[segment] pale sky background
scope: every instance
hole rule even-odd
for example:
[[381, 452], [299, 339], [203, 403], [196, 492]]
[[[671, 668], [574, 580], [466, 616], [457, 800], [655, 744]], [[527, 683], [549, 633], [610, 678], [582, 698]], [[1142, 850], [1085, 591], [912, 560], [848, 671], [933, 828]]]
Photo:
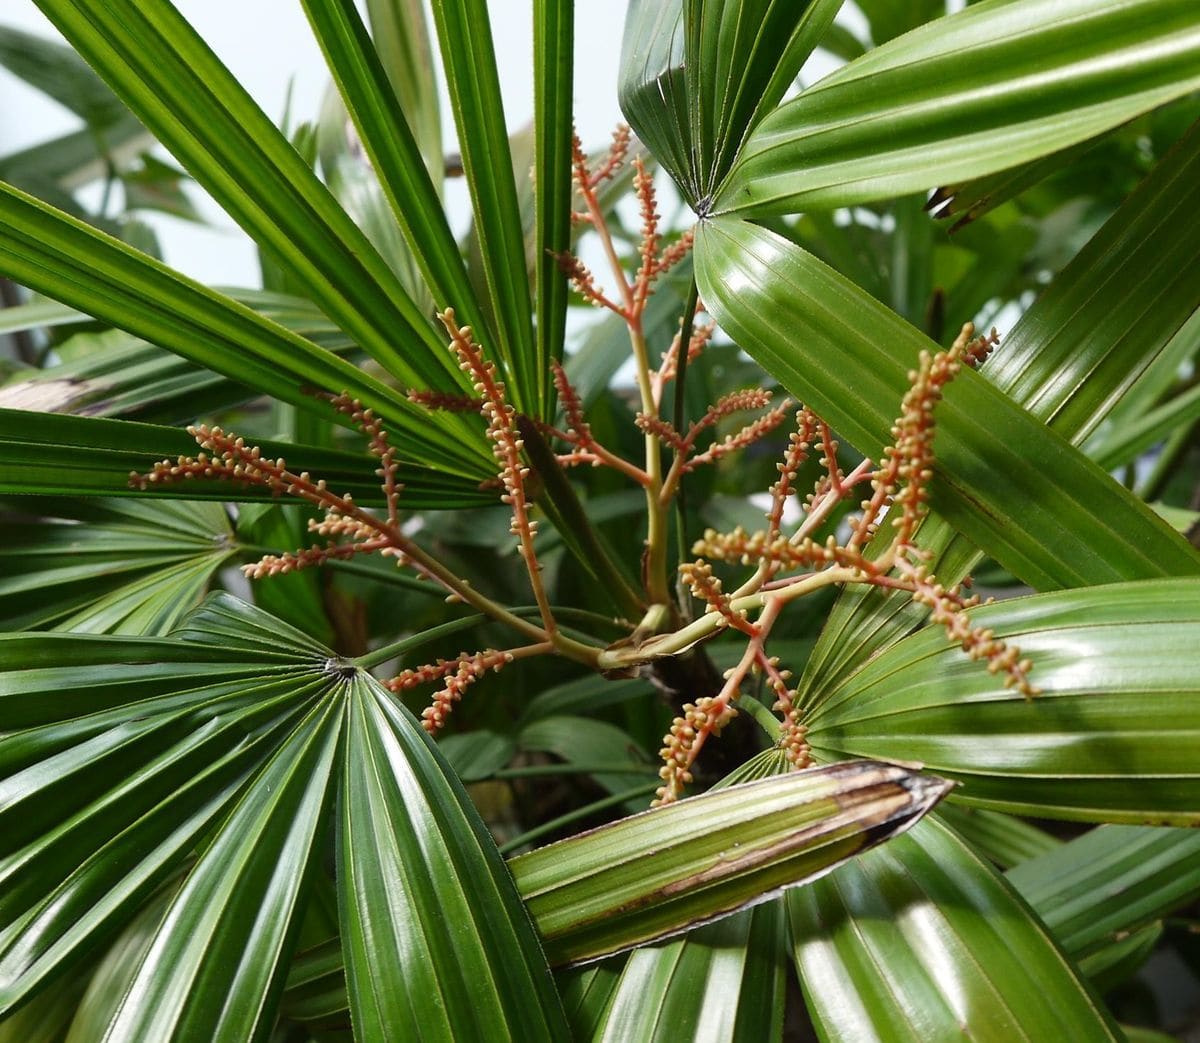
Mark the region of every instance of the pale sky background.
[[[315, 117], [329, 77], [298, 0], [175, 0], [176, 5], [276, 123], [284, 110], [289, 80], [293, 78], [292, 116], [295, 123]], [[585, 142], [602, 143], [620, 118], [616, 97], [616, 78], [626, 0], [576, 4], [576, 119]], [[166, 216], [143, 214], [157, 228], [167, 263], [202, 281], [227, 285], [259, 285], [258, 263], [248, 238], [209, 200], [202, 210], [216, 228], [204, 228]], [[489, 4], [509, 128], [517, 128], [532, 118], [532, 0], [490, 0]], [[79, 122], [73, 115], [0, 68], [0, 154], [31, 145], [73, 129]], [[0, 5], [0, 23], [62, 39], [31, 0], [4, 0]], [[463, 183], [448, 183], [448, 202], [451, 208], [467, 206]], [[452, 120], [446, 103], [441, 110], [447, 126], [446, 142], [453, 141]]]

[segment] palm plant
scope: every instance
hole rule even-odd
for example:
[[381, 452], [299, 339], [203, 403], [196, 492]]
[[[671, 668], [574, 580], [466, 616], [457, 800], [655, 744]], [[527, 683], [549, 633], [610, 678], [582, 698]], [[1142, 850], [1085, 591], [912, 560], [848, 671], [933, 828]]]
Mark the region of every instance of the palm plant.
[[[506, 129], [484, 0], [435, 0], [429, 5], [462, 156], [445, 162], [424, 4], [302, 0], [337, 89], [318, 120], [284, 136], [166, 0], [36, 0], [99, 77], [60, 53], [81, 111], [133, 138], [149, 131], [252, 237], [262, 253], [265, 290], [222, 292], [187, 279], [115, 236], [110, 214], [81, 211], [64, 161], [0, 168], [0, 274], [41, 297], [0, 313], [0, 331], [44, 330], [45, 348], [0, 391], [0, 488], [7, 501], [0, 561], [0, 1040], [781, 1039], [793, 982], [820, 1039], [1123, 1039], [1106, 999], [1164, 939], [1164, 918], [1200, 891], [1200, 797], [1200, 556], [1182, 535], [1197, 516], [1158, 500], [1190, 476], [1196, 388], [1176, 379], [1197, 345], [1200, 130], [1200, 14], [1188, 0], [986, 0], [944, 18], [944, 3], [859, 2], [876, 47], [834, 22], [841, 0], [633, 0], [620, 61], [625, 130], [592, 156], [571, 132], [573, 3], [535, 0], [533, 142]], [[175, 205], [178, 172], [142, 164], [129, 203]], [[473, 207], [467, 243], [451, 233], [441, 189], [461, 165]], [[1037, 591], [984, 606], [959, 586], [981, 565], [989, 584]], [[788, 96], [817, 46], [848, 59], [843, 68]], [[1025, 308], [1002, 344], [972, 327], [1013, 300]], [[1109, 476], [1166, 439], [1154, 470], [1125, 485]], [[606, 311], [566, 352], [571, 304]], [[657, 198], [668, 179], [690, 217], [664, 223]], [[591, 242], [610, 269], [599, 279], [577, 256]], [[1029, 818], [1104, 825], [1063, 833]], [[635, 392], [609, 386], [631, 357]], [[964, 227], [950, 241], [923, 207]], [[1105, 176], [1078, 189], [1097, 156]]]

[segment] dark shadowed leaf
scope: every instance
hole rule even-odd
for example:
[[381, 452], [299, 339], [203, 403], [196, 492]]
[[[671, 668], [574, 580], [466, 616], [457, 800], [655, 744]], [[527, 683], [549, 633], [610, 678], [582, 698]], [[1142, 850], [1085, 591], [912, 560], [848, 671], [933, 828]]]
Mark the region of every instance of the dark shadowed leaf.
[[622, 111], [640, 138], [674, 178], [693, 207], [707, 211], [710, 198], [735, 159], [748, 132], [776, 106], [831, 23], [843, 0], [665, 0], [632, 0], [626, 18], [619, 88]]
[[17, 500], [6, 505], [10, 517], [0, 522], [0, 620], [6, 630], [51, 628], [76, 632], [163, 635], [199, 602], [218, 570], [226, 564], [236, 548], [228, 516], [220, 504], [188, 502], [147, 503], [130, 500], [72, 501]]

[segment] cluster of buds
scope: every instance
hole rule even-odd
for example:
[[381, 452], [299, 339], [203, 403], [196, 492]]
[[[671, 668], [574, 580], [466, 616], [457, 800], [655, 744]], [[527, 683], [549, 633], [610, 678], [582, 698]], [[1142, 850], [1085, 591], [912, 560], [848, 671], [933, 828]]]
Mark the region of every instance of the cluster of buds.
[[[367, 437], [369, 451], [379, 459], [380, 465], [375, 474], [380, 478], [386, 502], [388, 522], [394, 526], [398, 520], [398, 500], [401, 489], [396, 479], [398, 461], [395, 450], [390, 444], [389, 436], [373, 410], [363, 407], [359, 401], [345, 393], [329, 398], [335, 410], [349, 417], [354, 425]], [[336, 532], [336, 525], [330, 524], [329, 528]], [[336, 514], [330, 523], [338, 521]]]
[[723, 592], [721, 580], [714, 575], [712, 567], [709, 563], [701, 559], [691, 563], [684, 563], [679, 566], [679, 576], [696, 598], [707, 602], [708, 610], [718, 614], [720, 626], [730, 626], [753, 637], [757, 632], [755, 625], [749, 622], [746, 609], [739, 611], [732, 608], [729, 597]]
[[438, 680], [443, 680], [443, 686], [435, 695], [431, 704], [422, 711], [422, 727], [432, 735], [440, 730], [465, 691], [488, 671], [498, 672], [514, 659], [514, 652], [489, 649], [471, 654], [463, 654], [451, 660], [438, 659], [435, 663], [403, 671], [385, 683], [389, 689], [398, 693]]
[[[629, 152], [632, 135], [631, 128], [625, 124], [618, 124], [614, 131], [608, 153], [592, 168], [577, 134], [573, 136], [572, 149], [572, 172], [575, 183], [581, 192], [595, 192], [606, 182], [615, 177], [621, 170]], [[576, 221], [590, 221], [590, 214], [576, 212], [573, 216]]]
[[[664, 354], [658, 371], [652, 375], [656, 404], [661, 405], [664, 386], [677, 377], [679, 368], [682, 336], [681, 330], [673, 339], [668, 349]], [[697, 360], [714, 335], [716, 328], [715, 322], [709, 321], [695, 326], [689, 338], [685, 361], [685, 367]]]
[[[351, 417], [369, 439], [370, 451], [380, 459], [379, 471], [389, 514], [387, 522], [358, 507], [350, 494], [335, 495], [323, 480], [314, 480], [309, 473], [289, 471], [285, 459], [265, 457], [259, 447], [248, 445], [244, 438], [201, 424], [187, 429], [203, 450], [194, 457], [184, 456], [156, 463], [148, 474], [130, 473], [130, 484], [137, 488], [192, 479], [223, 479], [242, 484], [264, 486], [277, 496], [297, 497], [321, 509], [325, 517], [308, 521], [309, 531], [326, 538], [329, 542], [300, 551], [268, 556], [241, 568], [252, 579], [280, 575], [365, 553], [380, 552], [392, 554], [400, 565], [411, 563], [405, 551], [407, 543], [396, 527], [397, 501], [402, 488], [396, 479], [398, 461], [373, 413], [345, 394], [330, 398], [335, 408]], [[336, 542], [349, 537], [350, 543]]]
[[981, 603], [978, 596], [964, 597], [958, 587], [946, 589], [928, 574], [927, 568], [919, 566], [901, 566], [912, 586], [912, 599], [929, 607], [931, 620], [944, 626], [950, 639], [958, 643], [972, 660], [986, 661], [988, 672], [1003, 675], [1004, 686], [1014, 688], [1028, 698], [1036, 697], [1037, 689], [1028, 681], [1033, 662], [1022, 657], [1018, 648], [996, 638], [991, 629], [970, 626], [965, 612]]
[[[740, 412], [763, 409], [769, 406], [773, 396], [771, 391], [759, 388], [749, 388], [727, 394], [708, 408], [700, 419], [689, 425], [686, 433], [678, 432], [671, 423], [654, 414], [638, 413], [635, 420], [640, 429], [659, 438], [664, 444], [675, 451], [678, 471], [689, 472], [704, 464], [713, 463], [722, 457], [745, 448], [768, 434], [782, 422], [791, 406], [787, 400], [699, 454], [692, 456], [698, 436], [727, 417]], [[668, 480], [668, 494], [672, 483]]]
[[512, 528], [529, 571], [531, 583], [542, 614], [542, 628], [527, 624], [475, 592], [404, 533], [399, 516], [398, 457], [376, 413], [347, 394], [323, 396], [366, 437], [369, 452], [379, 461], [377, 472], [387, 512], [382, 517], [357, 505], [350, 494], [338, 495], [308, 473], [290, 471], [285, 460], [270, 458], [240, 437], [202, 425], [188, 429], [203, 450], [196, 455], [158, 462], [145, 476], [134, 471], [129, 482], [139, 488], [191, 479], [221, 479], [268, 488], [276, 496], [293, 496], [322, 510], [323, 516], [308, 522], [309, 531], [327, 540], [310, 548], [268, 555], [242, 568], [248, 577], [259, 580], [376, 551], [444, 587], [452, 600], [465, 600], [534, 636], [538, 643], [509, 651], [485, 650], [405, 671], [388, 684], [394, 692], [439, 680], [444, 684], [422, 716], [425, 729], [438, 731], [465, 690], [488, 670], [498, 670], [516, 657], [553, 652], [556, 627], [540, 578], [540, 567], [532, 550], [537, 523], [531, 518], [523, 484], [529, 473], [522, 460], [523, 443], [517, 432], [514, 413], [492, 363], [485, 359], [469, 327], [459, 327], [449, 308], [440, 317], [450, 335], [450, 347], [473, 382], [478, 399], [438, 392], [411, 391], [408, 397], [431, 408], [478, 411], [483, 415], [500, 469], [501, 500], [513, 510]]
[[270, 488], [277, 496], [289, 492], [292, 483], [286, 480], [286, 462], [283, 458], [275, 459], [265, 458], [258, 447], [248, 446], [243, 438], [227, 434], [220, 428], [201, 424], [189, 426], [187, 430], [203, 451], [193, 456], [181, 455], [174, 461], [167, 459], [154, 464], [151, 470], [145, 474], [131, 472], [129, 480], [132, 487], [144, 490], [153, 485], [196, 479], [221, 479], [245, 485], [259, 485]]
[[639, 322], [652, 291], [654, 282], [686, 257], [692, 246], [693, 234], [690, 230], [663, 249], [659, 227], [660, 220], [652, 174], [640, 156], [633, 156], [634, 190], [638, 202], [641, 222], [639, 249], [639, 267], [631, 281], [624, 274], [606, 223], [598, 191], [602, 184], [616, 176], [622, 167], [629, 151], [630, 136], [629, 127], [621, 126], [614, 134], [612, 146], [607, 155], [593, 168], [577, 134], [573, 138], [572, 165], [574, 182], [585, 208], [572, 214], [576, 223], [589, 223], [598, 231], [618, 283], [620, 301], [615, 301], [598, 286], [592, 273], [580, 259], [569, 252], [559, 255], [559, 265], [578, 293], [591, 304], [609, 310], [632, 323]]
[[[925, 564], [926, 556], [915, 543], [916, 531], [928, 511], [928, 485], [934, 473], [934, 410], [946, 386], [964, 365], [978, 365], [996, 345], [995, 332], [978, 339], [968, 324], [949, 350], [921, 355], [892, 432], [893, 444], [886, 449], [879, 468], [866, 461], [846, 475], [837, 460], [837, 444], [826, 424], [809, 410], [801, 408], [772, 492], [766, 528], [751, 534], [739, 527], [726, 534], [709, 529], [692, 549], [703, 558], [680, 567], [683, 580], [716, 618], [716, 629], [734, 625], [751, 639], [743, 661], [728, 676], [716, 705], [727, 705], [737, 698], [737, 688], [754, 668], [764, 671], [777, 698], [773, 709], [782, 715], [780, 746], [797, 767], [808, 766], [807, 735], [785, 673], [763, 648], [783, 603], [828, 583], [864, 583], [906, 592], [929, 609], [931, 621], [944, 627], [949, 638], [1029, 699], [1038, 693], [1029, 680], [1031, 664], [1019, 651], [984, 628], [971, 626], [968, 613], [980, 600], [941, 585]], [[820, 450], [824, 473], [806, 500], [803, 520], [791, 536], [782, 534], [783, 513], [798, 472], [814, 442]], [[659, 800], [671, 800], [688, 777], [701, 742], [681, 743], [674, 726], [662, 754], [670, 781]], [[870, 480], [873, 494], [861, 503], [862, 515], [852, 522], [850, 536], [844, 543], [832, 534], [820, 539], [816, 533], [855, 486]], [[754, 574], [730, 596], [723, 593], [708, 561], [757, 566]], [[891, 542], [883, 553], [869, 558], [863, 550], [887, 511], [891, 521]], [[762, 608], [756, 623], [748, 622], [750, 608]]]
[[470, 376], [480, 402], [479, 410], [487, 424], [487, 434], [493, 446], [493, 453], [500, 465], [499, 477], [504, 489], [500, 499], [512, 509], [511, 534], [518, 538], [518, 548], [524, 560], [547, 635], [553, 634], [556, 627], [542, 581], [534, 544], [538, 522], [531, 518], [525, 488], [529, 470], [522, 460], [523, 441], [517, 430], [515, 409], [507, 402], [504, 383], [498, 379], [494, 363], [484, 358], [481, 348], [476, 343], [470, 326], [458, 326], [454, 310], [446, 309], [438, 316], [451, 338], [451, 347], [459, 361], [460, 368]]
[[717, 735], [737, 715], [737, 711], [729, 702], [718, 697], [702, 697], [695, 703], [688, 703], [683, 706], [683, 716], [675, 717], [659, 754], [664, 763], [658, 773], [663, 782], [653, 803], [657, 806], [676, 800], [684, 787], [694, 781], [691, 768], [707, 737]]
[[652, 480], [646, 472], [604, 446], [596, 439], [585, 417], [582, 402], [578, 392], [571, 383], [562, 364], [552, 359], [551, 364], [554, 387], [565, 418], [565, 427], [561, 429], [550, 425], [538, 424], [542, 431], [567, 443], [571, 447], [570, 451], [557, 456], [558, 462], [565, 466], [588, 464], [595, 466], [606, 465], [620, 471], [642, 486], [648, 486]]
[[801, 722], [796, 701], [798, 692], [787, 685], [792, 676], [790, 671], [780, 669], [778, 657], [769, 657], [761, 650], [758, 654], [758, 665], [766, 676], [768, 685], [776, 697], [772, 709], [782, 716], [781, 732], [778, 746], [795, 768], [802, 769], [810, 765], [810, 748], [807, 742], [807, 727]]

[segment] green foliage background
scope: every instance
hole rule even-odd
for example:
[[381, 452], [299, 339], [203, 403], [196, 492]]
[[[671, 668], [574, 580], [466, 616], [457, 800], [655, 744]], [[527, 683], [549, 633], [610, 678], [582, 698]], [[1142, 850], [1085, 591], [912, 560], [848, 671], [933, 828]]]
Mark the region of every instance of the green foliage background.
[[[563, 357], [604, 443], [633, 456], [642, 446], [618, 372], [628, 353], [624, 323], [569, 321], [573, 300], [552, 255], [571, 247], [572, 2], [535, 0], [535, 126], [509, 137], [484, 0], [367, 0], [302, 0], [336, 87], [322, 112], [282, 133], [166, 0], [37, 0], [74, 50], [0, 30], [0, 62], [80, 116], [80, 131], [0, 160], [0, 272], [6, 281], [0, 448], [0, 1040], [786, 1039], [1155, 1039], [1196, 1028], [1179, 1012], [1199, 991], [1200, 813], [1200, 606], [1194, 353], [1200, 345], [1200, 10], [1189, 0], [985, 0], [947, 17], [943, 2], [859, 2], [869, 39], [838, 22], [839, 0], [632, 0], [621, 61], [621, 104], [648, 157], [687, 205], [673, 236], [699, 218], [694, 256], [659, 287], [645, 321], [655, 351], [669, 343], [694, 282], [722, 337], [686, 374], [688, 415], [747, 383], [785, 389], [835, 426], [849, 463], [880, 453], [915, 359], [969, 322], [1019, 315], [994, 358], [955, 382], [940, 409], [933, 511], [920, 536], [946, 584], [970, 574], [1003, 600], [972, 615], [1033, 657], [1041, 696], [1029, 703], [952, 647], [901, 594], [857, 588], [792, 609], [772, 646], [795, 671], [818, 768], [792, 774], [750, 712], [725, 737], [696, 799], [638, 816], [656, 782], [654, 752], [673, 712], [645, 678], [602, 679], [558, 658], [521, 662], [480, 683], [435, 744], [373, 674], [501, 641], [498, 630], [382, 561], [364, 558], [245, 587], [229, 567], [305, 543], [305, 510], [219, 481], [139, 494], [128, 474], [195, 448], [181, 425], [215, 418], [367, 503], [380, 503], [374, 458], [312, 390], [349, 391], [383, 417], [403, 460], [404, 502], [422, 545], [495, 600], [533, 616], [505, 512], [480, 485], [495, 469], [482, 424], [413, 406], [405, 388], [469, 389], [431, 316], [450, 304], [479, 332], [521, 412], [554, 419], [549, 360]], [[630, 635], [621, 590], [637, 580], [645, 500], [612, 471], [571, 472], [570, 496], [546, 483], [539, 554], [563, 624], [604, 644]], [[259, 247], [264, 288], [217, 291], [169, 270], [140, 215], [150, 208], [192, 218], [188, 179], [204, 186]], [[687, 483], [683, 532], [757, 524], [782, 438]], [[464, 243], [447, 220], [435, 62], [446, 79], [473, 219]], [[816, 47], [847, 64], [795, 92]], [[1180, 967], [1177, 994], [1150, 989], [1146, 961]], [[99, 157], [106, 190], [99, 211], [78, 202]], [[705, 646], [718, 669], [732, 664], [735, 644]], [[175, 162], [144, 152], [157, 139]]]

